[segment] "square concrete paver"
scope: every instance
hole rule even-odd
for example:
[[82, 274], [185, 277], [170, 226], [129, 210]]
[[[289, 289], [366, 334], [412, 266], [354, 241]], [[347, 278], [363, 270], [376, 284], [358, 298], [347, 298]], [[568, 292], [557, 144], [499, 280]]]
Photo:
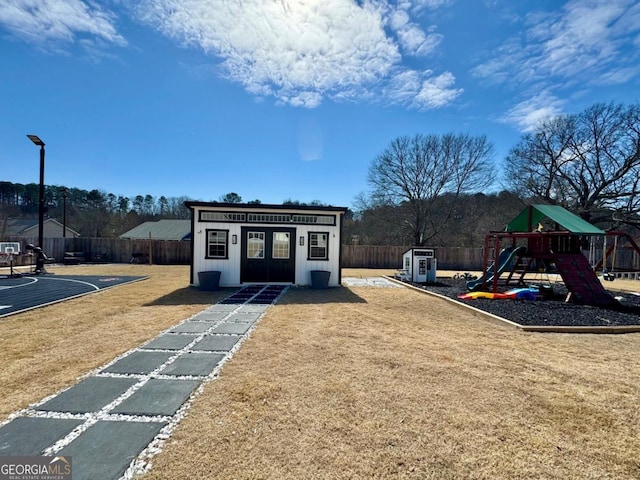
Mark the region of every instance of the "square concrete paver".
[[237, 335], [221, 336], [223, 335], [207, 335], [202, 340], [192, 347], [192, 350], [201, 351], [227, 351], [231, 350], [241, 337]]
[[142, 347], [143, 349], [158, 350], [181, 350], [196, 339], [196, 337], [192, 335], [166, 334], [158, 337]]
[[204, 312], [205, 313], [218, 312], [230, 312], [236, 309], [238, 305], [226, 305], [218, 303], [207, 308]]
[[254, 305], [263, 306], [270, 306], [273, 302], [274, 298], [270, 297], [265, 297], [259, 296], [250, 301], [250, 303], [246, 306], [256, 306]]
[[148, 352], [134, 351], [110, 366], [102, 370], [102, 372], [110, 373], [131, 374], [147, 374], [153, 371], [159, 367], [175, 354], [168, 352]]
[[225, 356], [225, 354], [205, 353], [188, 353], [182, 355], [164, 369], [160, 373], [164, 375], [181, 376], [206, 376], [210, 374]]
[[175, 333], [202, 333], [206, 331], [215, 325], [215, 322], [191, 321], [187, 321], [171, 329], [170, 332]]
[[252, 312], [262, 313], [268, 309], [270, 305], [262, 304], [264, 305], [256, 304], [251, 304], [247, 305], [243, 305], [240, 310], [239, 313], [254, 313]]
[[219, 321], [223, 319], [230, 314], [227, 312], [218, 312], [208, 311], [204, 310], [206, 311], [201, 312], [194, 316], [191, 320], [194, 321], [212, 322]]
[[126, 399], [119, 405], [111, 411], [111, 413], [149, 416], [163, 415], [173, 415], [190, 395], [195, 388], [201, 383], [196, 380], [151, 379], [130, 397]]
[[135, 458], [154, 438], [166, 423], [160, 422], [133, 422], [99, 421], [84, 432], [72, 442], [58, 453], [59, 456], [72, 456], [73, 480], [115, 480], [121, 477]]
[[37, 408], [39, 410], [64, 412], [79, 413], [97, 412], [121, 395], [139, 380], [132, 378], [94, 377], [90, 377], [58, 395]]
[[41, 455], [43, 451], [68, 434], [75, 428], [84, 422], [80, 420], [26, 417], [19, 417], [0, 428], [0, 456], [22, 456]]
[[239, 302], [239, 303], [243, 303], [247, 300], [255, 296], [255, 294], [249, 293], [247, 294], [236, 294], [226, 298], [225, 300], [235, 300]]
[[218, 334], [237, 334], [241, 335], [245, 333], [250, 329], [252, 325], [251, 323], [229, 322], [223, 322], [214, 328], [211, 333]]
[[260, 318], [261, 314], [260, 312], [239, 312], [232, 314], [229, 318], [225, 319], [225, 322], [237, 322], [252, 323], [256, 321]]

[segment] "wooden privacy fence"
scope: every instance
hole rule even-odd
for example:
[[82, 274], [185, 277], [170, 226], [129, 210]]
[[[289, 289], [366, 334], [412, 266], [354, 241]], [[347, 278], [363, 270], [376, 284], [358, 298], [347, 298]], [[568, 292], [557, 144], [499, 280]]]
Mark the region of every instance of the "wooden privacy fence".
[[[138, 240], [111, 238], [82, 238], [44, 238], [43, 250], [48, 257], [52, 257], [57, 262], [62, 263], [67, 252], [76, 252], [82, 254], [79, 258], [86, 262], [131, 263], [129, 262], [148, 263], [150, 258], [152, 263], [161, 265], [180, 264], [189, 265], [191, 260], [191, 241], [159, 240]], [[25, 254], [25, 246], [30, 243], [37, 245], [37, 238], [11, 237], [5, 241], [21, 242], [21, 251]]]
[[[168, 265], [174, 264], [187, 265], [191, 262], [191, 241], [114, 239], [104, 238], [44, 238], [44, 252], [61, 264], [67, 252], [77, 252], [82, 254], [82, 262], [93, 262], [126, 263], [132, 262], [148, 263], [150, 258], [153, 264]], [[372, 268], [399, 269], [402, 265], [402, 254], [410, 247], [396, 246], [342, 245], [342, 266], [346, 268]], [[483, 267], [483, 248], [434, 247], [438, 270], [478, 271]], [[630, 248], [623, 247], [616, 250], [614, 270], [623, 271], [640, 270], [640, 256]], [[37, 245], [37, 238], [9, 237], [3, 241], [19, 242], [24, 254], [27, 243]], [[595, 260], [602, 259], [602, 249], [595, 251]], [[607, 269], [612, 270], [612, 256], [607, 258]], [[15, 259], [20, 263], [20, 258]]]
[[[401, 268], [402, 262], [402, 254], [410, 247], [392, 246], [343, 245], [342, 266], [348, 268]], [[479, 271], [483, 269], [483, 256], [484, 248], [480, 247], [474, 248], [452, 247], [434, 247], [438, 270]], [[607, 257], [606, 268], [610, 271], [640, 271], [640, 255], [631, 248], [624, 246], [616, 250], [615, 256], [611, 254]], [[595, 262], [602, 259], [602, 248], [593, 251]], [[588, 256], [589, 251], [584, 251], [585, 255]]]
[[[346, 268], [389, 268], [400, 269], [402, 265], [402, 255], [410, 247], [402, 246], [380, 246], [358, 245], [343, 245], [342, 260], [342, 266]], [[435, 247], [435, 254], [438, 269], [455, 270], [481, 270], [483, 262], [483, 248]]]

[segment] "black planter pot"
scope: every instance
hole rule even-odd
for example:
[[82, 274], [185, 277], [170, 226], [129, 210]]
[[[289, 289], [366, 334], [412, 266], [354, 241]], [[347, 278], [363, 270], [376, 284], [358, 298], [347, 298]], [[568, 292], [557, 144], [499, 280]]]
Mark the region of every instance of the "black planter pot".
[[324, 289], [328, 288], [328, 285], [331, 273], [330, 271], [315, 270], [310, 271], [311, 277], [311, 288], [316, 289]]
[[198, 272], [198, 276], [200, 285], [200, 289], [206, 291], [214, 291], [219, 289], [219, 285], [221, 273], [220, 271], [202, 271]]

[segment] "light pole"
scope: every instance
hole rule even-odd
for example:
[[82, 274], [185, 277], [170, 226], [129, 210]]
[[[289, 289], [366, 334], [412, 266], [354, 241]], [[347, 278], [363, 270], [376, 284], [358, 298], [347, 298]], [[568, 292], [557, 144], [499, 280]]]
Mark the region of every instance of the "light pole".
[[27, 135], [28, 138], [36, 145], [40, 147], [40, 171], [39, 194], [39, 213], [38, 236], [38, 245], [41, 249], [43, 246], [43, 234], [44, 212], [45, 208], [44, 189], [44, 178], [45, 156], [45, 143], [36, 135]]
[[68, 190], [69, 189], [65, 188], [62, 190], [63, 194], [63, 238], [66, 238], [66, 203], [68, 194]]

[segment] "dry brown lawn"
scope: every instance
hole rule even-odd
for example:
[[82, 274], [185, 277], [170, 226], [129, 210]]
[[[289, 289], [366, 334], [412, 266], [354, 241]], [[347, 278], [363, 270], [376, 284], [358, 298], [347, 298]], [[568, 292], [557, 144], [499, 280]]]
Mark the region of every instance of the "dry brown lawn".
[[117, 356], [154, 337], [163, 330], [200, 311], [224, 296], [224, 292], [203, 292], [189, 287], [189, 268], [184, 266], [127, 265], [48, 267], [51, 273], [89, 275], [95, 274], [149, 276], [146, 280], [119, 286], [75, 299], [0, 319], [0, 422], [9, 414], [75, 383], [78, 377], [110, 361]]
[[544, 334], [528, 334], [494, 324], [426, 295], [403, 289], [347, 288], [324, 291], [294, 289], [267, 313], [250, 339], [225, 367], [219, 379], [207, 385], [203, 395], [197, 398], [187, 418], [181, 423], [144, 480], [174, 478], [207, 479], [253, 479], [430, 478], [439, 479], [472, 478], [503, 479], [526, 478], [636, 478], [640, 476], [639, 404], [640, 335], [611, 336]]
[[[409, 289], [373, 288], [293, 289], [266, 313], [249, 339], [225, 366], [219, 378], [207, 384], [160, 453], [153, 458], [153, 468], [143, 479], [340, 479], [345, 478], [522, 479], [625, 479], [640, 478], [640, 334], [602, 335], [533, 334], [498, 325], [441, 300]], [[126, 266], [116, 267], [73, 267], [74, 274], [88, 268], [90, 273], [148, 274], [151, 279], [0, 320], [1, 360], [0, 405], [4, 415], [73, 383], [78, 376], [99, 366], [215, 301], [217, 295], [188, 288], [187, 267]], [[345, 276], [359, 276], [358, 272], [344, 271]]]

